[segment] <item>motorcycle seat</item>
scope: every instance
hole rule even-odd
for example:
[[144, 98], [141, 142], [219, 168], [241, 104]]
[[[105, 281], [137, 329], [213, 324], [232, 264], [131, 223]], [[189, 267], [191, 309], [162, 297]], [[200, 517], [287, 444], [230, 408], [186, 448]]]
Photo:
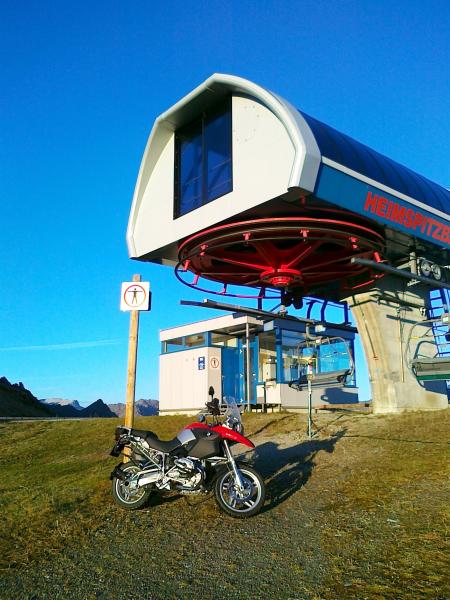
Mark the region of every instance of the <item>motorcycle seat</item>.
[[135, 429], [131, 429], [131, 435], [143, 438], [149, 445], [152, 448], [165, 453], [168, 453], [172, 451], [181, 446], [181, 442], [176, 437], [172, 440], [166, 441], [160, 440], [156, 434], [151, 431], [141, 430]]

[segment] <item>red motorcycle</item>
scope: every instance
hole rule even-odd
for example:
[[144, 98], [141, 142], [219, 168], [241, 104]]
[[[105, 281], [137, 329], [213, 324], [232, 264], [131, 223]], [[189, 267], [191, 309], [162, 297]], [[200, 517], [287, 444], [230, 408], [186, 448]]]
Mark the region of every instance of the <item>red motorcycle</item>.
[[254, 468], [243, 462], [234, 460], [231, 447], [237, 443], [252, 448], [256, 447], [244, 434], [240, 411], [234, 400], [227, 400], [225, 413], [221, 415], [218, 398], [214, 398], [214, 388], [208, 389], [212, 399], [206, 403], [208, 413], [199, 415], [197, 421], [184, 428], [172, 441], [161, 441], [154, 432], [122, 427], [116, 427], [116, 442], [111, 452], [111, 456], [118, 456], [128, 447], [129, 462], [121, 463], [111, 472], [113, 498], [120, 507], [131, 510], [143, 507], [154, 493], [175, 491], [184, 494], [198, 494], [213, 491], [218, 505], [225, 513], [238, 518], [245, 518], [257, 514], [263, 506], [265, 497], [265, 486], [262, 477]]

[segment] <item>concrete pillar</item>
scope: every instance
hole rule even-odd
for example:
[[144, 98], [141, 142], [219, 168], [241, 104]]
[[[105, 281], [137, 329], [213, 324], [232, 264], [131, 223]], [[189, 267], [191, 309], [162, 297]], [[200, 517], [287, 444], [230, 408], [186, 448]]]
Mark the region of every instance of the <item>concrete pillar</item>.
[[[432, 410], [448, 408], [448, 401], [445, 381], [437, 381], [419, 382], [410, 371], [405, 355], [405, 347], [411, 327], [417, 322], [424, 320], [423, 311], [427, 303], [429, 288], [421, 285], [408, 286], [406, 281], [390, 276], [386, 276], [378, 280], [376, 287], [367, 292], [351, 296], [346, 299], [349, 304], [360, 335], [367, 362], [372, 391], [373, 413], [392, 413], [407, 410]], [[411, 347], [413, 357], [419, 343], [421, 355], [435, 356], [436, 348], [432, 343], [423, 344], [423, 340], [413, 340]], [[414, 336], [421, 335], [421, 331], [425, 332], [426, 327], [417, 327], [414, 332]]]

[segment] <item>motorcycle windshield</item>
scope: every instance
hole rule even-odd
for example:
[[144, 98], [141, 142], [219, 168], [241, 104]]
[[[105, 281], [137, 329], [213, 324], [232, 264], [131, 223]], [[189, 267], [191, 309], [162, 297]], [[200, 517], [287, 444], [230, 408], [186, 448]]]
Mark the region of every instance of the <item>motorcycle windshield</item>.
[[234, 398], [230, 397], [224, 397], [223, 402], [226, 407], [224, 414], [225, 417], [232, 417], [242, 424], [241, 412]]

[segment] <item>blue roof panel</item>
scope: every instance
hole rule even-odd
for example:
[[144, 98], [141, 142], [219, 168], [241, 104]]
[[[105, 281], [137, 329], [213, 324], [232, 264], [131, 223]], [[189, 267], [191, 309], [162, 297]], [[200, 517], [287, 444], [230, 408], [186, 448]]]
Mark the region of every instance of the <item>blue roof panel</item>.
[[323, 156], [412, 198], [447, 214], [450, 212], [450, 191], [376, 151], [299, 110], [305, 119], [313, 133], [322, 155]]

